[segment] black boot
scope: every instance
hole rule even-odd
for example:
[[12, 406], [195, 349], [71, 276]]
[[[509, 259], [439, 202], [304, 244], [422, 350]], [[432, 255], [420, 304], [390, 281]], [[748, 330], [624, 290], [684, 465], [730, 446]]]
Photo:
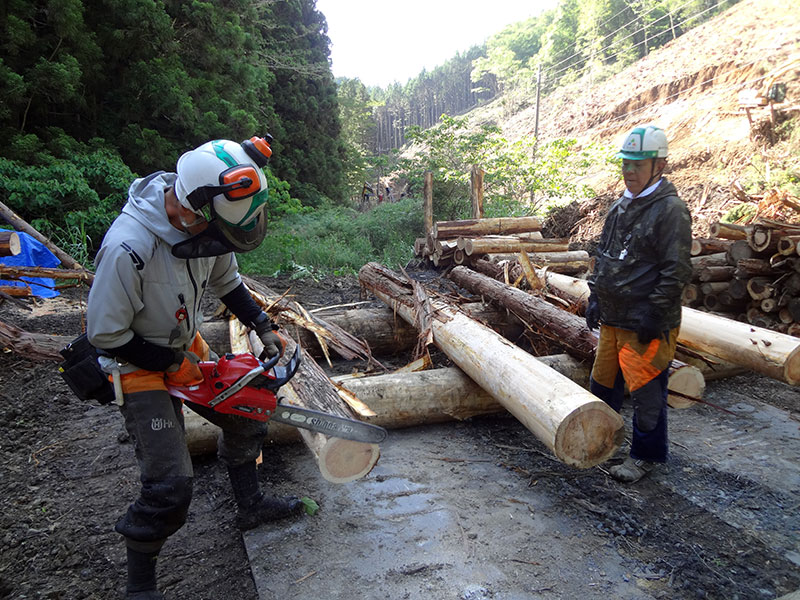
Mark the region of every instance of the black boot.
[[156, 578], [156, 564], [159, 551], [141, 552], [127, 546], [127, 557], [128, 579], [126, 589], [126, 600], [163, 600], [163, 595], [157, 591]]
[[249, 530], [261, 524], [285, 518], [301, 512], [303, 506], [301, 501], [295, 496], [291, 496], [280, 498], [265, 496], [259, 489], [257, 477], [257, 470], [255, 461], [251, 461], [234, 467], [227, 467], [235, 499], [238, 507], [236, 521], [237, 527], [241, 530]]

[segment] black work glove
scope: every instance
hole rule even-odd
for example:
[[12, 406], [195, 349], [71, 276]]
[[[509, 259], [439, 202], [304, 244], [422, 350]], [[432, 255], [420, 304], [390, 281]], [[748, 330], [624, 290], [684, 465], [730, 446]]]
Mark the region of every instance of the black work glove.
[[661, 311], [651, 307], [641, 318], [637, 327], [636, 331], [639, 343], [644, 344], [648, 344], [653, 340], [661, 337], [663, 333], [662, 316]]
[[595, 329], [599, 327], [599, 322], [600, 310], [599, 301], [595, 293], [591, 293], [588, 300], [587, 306], [585, 310], [585, 317], [587, 326], [591, 329]]
[[271, 321], [264, 312], [255, 323], [254, 329], [264, 347], [260, 357], [263, 360], [265, 356], [271, 358], [283, 355], [286, 345], [284, 338], [277, 333], [279, 326]]

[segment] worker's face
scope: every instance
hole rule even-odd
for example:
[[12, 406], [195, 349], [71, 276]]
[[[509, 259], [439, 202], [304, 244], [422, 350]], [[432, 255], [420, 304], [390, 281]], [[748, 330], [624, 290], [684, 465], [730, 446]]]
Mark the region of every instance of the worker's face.
[[634, 196], [640, 194], [645, 188], [653, 173], [654, 159], [637, 160], [623, 159], [622, 164], [622, 172], [625, 184], [629, 192]]
[[185, 208], [178, 200], [173, 190], [169, 189], [165, 194], [165, 206], [170, 223], [176, 228], [190, 235], [195, 235], [202, 232], [208, 227], [208, 223], [205, 217]]

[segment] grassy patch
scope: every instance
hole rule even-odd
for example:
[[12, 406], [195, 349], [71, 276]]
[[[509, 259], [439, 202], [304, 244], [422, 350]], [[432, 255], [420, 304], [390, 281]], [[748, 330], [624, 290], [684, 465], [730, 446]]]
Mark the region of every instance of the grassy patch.
[[291, 274], [300, 277], [334, 274], [338, 275], [355, 273], [367, 262], [378, 261], [391, 267], [406, 264], [413, 256], [413, 241], [424, 231], [421, 200], [406, 198], [394, 203], [385, 203], [366, 213], [340, 207], [327, 207], [316, 210], [312, 213], [289, 215], [273, 223], [265, 240], [257, 250], [237, 256], [243, 272], [262, 275]]

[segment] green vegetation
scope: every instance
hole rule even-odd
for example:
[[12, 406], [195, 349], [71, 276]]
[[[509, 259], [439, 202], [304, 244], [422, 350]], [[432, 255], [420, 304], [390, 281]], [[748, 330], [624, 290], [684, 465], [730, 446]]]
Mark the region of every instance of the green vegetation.
[[273, 224], [269, 235], [257, 250], [237, 257], [244, 272], [266, 275], [290, 273], [298, 277], [314, 276], [326, 274], [353, 274], [368, 261], [378, 261], [393, 267], [407, 263], [413, 256], [413, 241], [423, 230], [421, 201], [406, 197], [398, 202], [381, 204], [367, 213], [360, 213], [353, 209], [329, 206], [308, 213], [290, 215]]

